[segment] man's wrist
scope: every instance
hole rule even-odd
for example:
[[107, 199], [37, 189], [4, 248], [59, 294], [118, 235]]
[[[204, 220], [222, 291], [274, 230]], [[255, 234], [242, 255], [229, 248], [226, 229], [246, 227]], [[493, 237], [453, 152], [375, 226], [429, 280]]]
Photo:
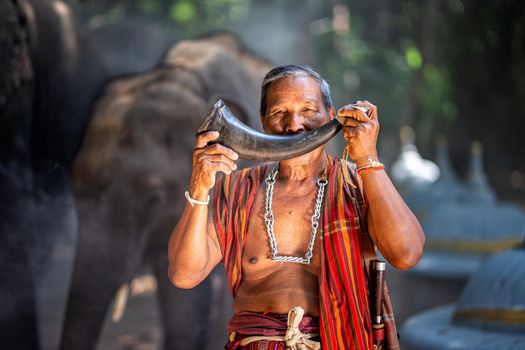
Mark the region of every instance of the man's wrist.
[[377, 163], [380, 163], [379, 159], [377, 155], [378, 154], [372, 154], [370, 155], [361, 157], [353, 159], [356, 164], [356, 165], [358, 168], [366, 166]]
[[209, 190], [195, 188], [192, 186], [191, 185], [188, 191], [189, 192], [189, 196], [195, 200], [202, 201], [207, 201], [209, 197]]
[[209, 194], [206, 201], [203, 201], [197, 200], [191, 197], [188, 191], [185, 192], [185, 197], [189, 204], [193, 207], [195, 207], [195, 205], [201, 205], [206, 206], [208, 205], [210, 200], [210, 198]]

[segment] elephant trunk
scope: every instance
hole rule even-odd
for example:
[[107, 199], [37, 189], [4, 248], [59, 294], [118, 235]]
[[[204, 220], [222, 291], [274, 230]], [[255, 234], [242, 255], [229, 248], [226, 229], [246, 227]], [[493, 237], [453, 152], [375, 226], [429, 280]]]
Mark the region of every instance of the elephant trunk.
[[254, 130], [240, 121], [228, 108], [222, 100], [218, 100], [210, 111], [206, 116], [198, 130], [197, 135], [209, 131], [218, 131], [220, 135], [218, 139], [214, 141], [234, 150], [242, 158], [257, 162], [265, 162], [293, 158], [307, 153], [326, 143], [338, 133], [342, 128], [341, 122], [335, 119], [317, 129], [307, 132], [291, 136], [279, 136], [262, 133]]

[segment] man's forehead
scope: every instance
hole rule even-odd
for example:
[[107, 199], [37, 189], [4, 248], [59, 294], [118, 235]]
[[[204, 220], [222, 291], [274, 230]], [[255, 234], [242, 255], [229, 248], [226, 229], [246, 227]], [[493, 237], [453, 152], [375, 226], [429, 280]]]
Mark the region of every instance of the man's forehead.
[[279, 100], [283, 99], [287, 100], [291, 98], [300, 98], [306, 101], [315, 102], [319, 102], [322, 98], [320, 84], [313, 78], [307, 75], [292, 76], [286, 76], [275, 81], [268, 87], [267, 94], [271, 100]]
[[286, 93], [275, 94], [268, 99], [269, 106], [273, 106], [283, 104], [294, 102], [297, 102], [305, 104], [322, 104], [322, 99], [318, 96], [313, 96], [307, 92], [294, 94]]

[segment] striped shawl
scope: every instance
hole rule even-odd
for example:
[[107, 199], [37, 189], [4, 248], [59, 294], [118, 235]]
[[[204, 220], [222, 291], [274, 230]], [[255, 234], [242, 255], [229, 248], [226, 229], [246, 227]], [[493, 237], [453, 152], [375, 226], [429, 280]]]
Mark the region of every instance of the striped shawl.
[[[368, 304], [368, 294], [361, 250], [360, 239], [367, 233], [366, 222], [366, 204], [361, 189], [361, 183], [356, 175], [355, 168], [351, 167], [349, 172], [353, 183], [359, 186], [355, 190], [342, 180], [341, 161], [329, 157], [327, 168], [328, 182], [326, 189], [320, 225], [321, 251], [321, 264], [319, 276], [320, 332], [323, 350], [360, 349], [372, 349], [371, 323]], [[215, 212], [214, 219], [222, 250], [223, 260], [232, 294], [235, 296], [242, 280], [241, 259], [251, 211], [258, 190], [269, 170], [269, 165], [264, 165], [235, 172], [218, 180], [214, 196]]]

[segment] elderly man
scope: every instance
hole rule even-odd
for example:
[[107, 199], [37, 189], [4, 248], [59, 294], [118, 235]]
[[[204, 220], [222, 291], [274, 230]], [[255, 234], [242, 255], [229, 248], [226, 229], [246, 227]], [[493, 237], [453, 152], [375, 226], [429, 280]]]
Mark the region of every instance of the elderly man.
[[[234, 151], [219, 144], [208, 144], [219, 136], [217, 132], [208, 132], [198, 136], [193, 157], [193, 170], [185, 209], [172, 234], [169, 245], [169, 277], [177, 287], [192, 288], [201, 282], [220, 261], [225, 265], [233, 297], [233, 317], [228, 323], [230, 339], [226, 349], [275, 349], [298, 348], [297, 343], [310, 348], [335, 349], [372, 349], [372, 339], [366, 282], [359, 241], [368, 233], [382, 255], [396, 268], [407, 269], [416, 264], [422, 253], [424, 237], [421, 227], [392, 184], [377, 156], [376, 147], [379, 126], [376, 106], [366, 101], [359, 101], [338, 110], [338, 119], [344, 120], [343, 132], [349, 154], [356, 165], [330, 157], [322, 146], [302, 156], [238, 171], [235, 161], [239, 158]], [[265, 132], [278, 135], [291, 135], [318, 128], [335, 117], [328, 85], [314, 70], [306, 66], [291, 65], [274, 68], [266, 76], [262, 85], [260, 117]], [[217, 171], [226, 174], [216, 182]], [[211, 205], [209, 191], [214, 188]]]

